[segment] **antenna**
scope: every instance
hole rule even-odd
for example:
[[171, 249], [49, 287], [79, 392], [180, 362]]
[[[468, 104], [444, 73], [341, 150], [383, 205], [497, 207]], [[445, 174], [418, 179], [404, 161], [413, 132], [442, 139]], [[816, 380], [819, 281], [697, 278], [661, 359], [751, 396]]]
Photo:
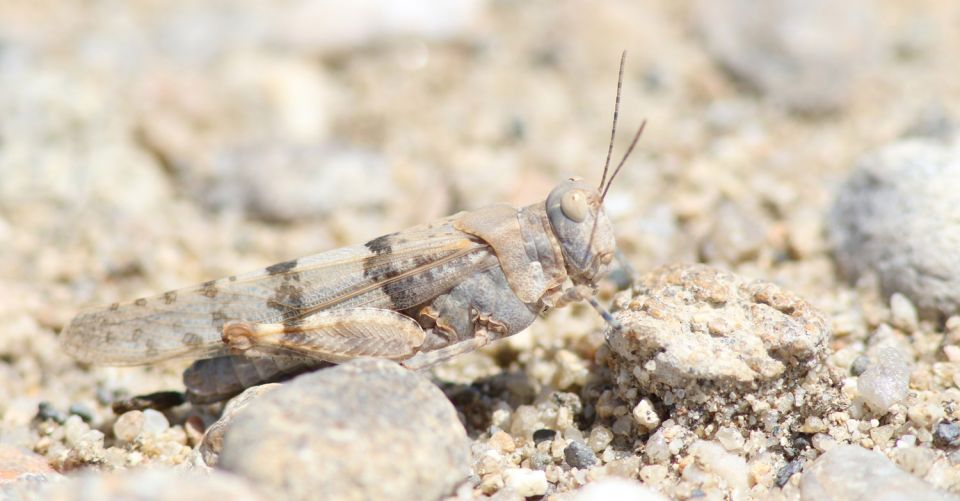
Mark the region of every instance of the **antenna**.
[[639, 128], [626, 152], [611, 176], [609, 181], [601, 194], [601, 202], [603, 201], [613, 181], [620, 171], [634, 149], [644, 130], [647, 121], [644, 119]]
[[615, 106], [610, 140], [602, 177], [598, 189], [599, 192], [604, 186], [613, 150], [620, 105], [621, 93], [625, 63], [625, 58], [628, 51], [624, 50], [621, 55], [618, 78]]

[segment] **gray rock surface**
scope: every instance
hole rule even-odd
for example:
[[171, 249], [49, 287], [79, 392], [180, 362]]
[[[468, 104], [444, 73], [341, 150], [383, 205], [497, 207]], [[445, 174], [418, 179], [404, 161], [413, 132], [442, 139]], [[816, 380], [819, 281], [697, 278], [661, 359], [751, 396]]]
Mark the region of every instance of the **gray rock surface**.
[[960, 185], [960, 145], [943, 146], [937, 143], [918, 140], [907, 140], [890, 145], [865, 156], [839, 192], [829, 215], [829, 231], [836, 258], [842, 272], [852, 280], [868, 273], [875, 273], [885, 294], [902, 293], [911, 300], [922, 316], [949, 315], [960, 310], [960, 254], [956, 250], [960, 243], [960, 201], [955, 188]]
[[910, 366], [896, 347], [888, 346], [882, 346], [876, 350], [872, 363], [864, 373], [860, 375], [858, 382], [858, 391], [865, 404], [873, 411], [880, 414], [886, 413], [890, 407], [906, 398], [909, 390]]
[[757, 3], [747, 0], [699, 1], [696, 13], [707, 48], [723, 66], [774, 100], [799, 111], [810, 112], [828, 111], [843, 105], [849, 98], [859, 73], [872, 50], [873, 36], [873, 1], [861, 0], [836, 3], [826, 0], [777, 0]]
[[105, 474], [85, 473], [53, 486], [43, 494], [43, 499], [54, 501], [98, 501], [121, 500], [156, 501], [201, 501], [214, 499], [236, 501], [260, 501], [265, 500], [248, 481], [231, 474], [218, 471], [203, 473], [164, 469], [145, 469]]
[[224, 437], [218, 466], [248, 478], [258, 485], [286, 499], [315, 499], [321, 493], [327, 499], [436, 499], [453, 491], [469, 474], [469, 441], [455, 410], [444, 394], [427, 379], [394, 363], [380, 360], [360, 360], [301, 376], [253, 402], [237, 416]]
[[844, 445], [828, 451], [806, 468], [800, 483], [802, 501], [823, 500], [882, 500], [886, 501], [901, 500], [926, 501], [956, 499], [947, 494], [937, 490], [922, 480], [903, 471], [881, 454], [852, 445]]
[[237, 415], [252, 402], [266, 394], [280, 387], [281, 383], [270, 383], [251, 387], [230, 400], [225, 407], [219, 419], [207, 428], [199, 445], [198, 450], [205, 464], [209, 466], [215, 466], [219, 460], [219, 455], [222, 449], [224, 435], [233, 423]]

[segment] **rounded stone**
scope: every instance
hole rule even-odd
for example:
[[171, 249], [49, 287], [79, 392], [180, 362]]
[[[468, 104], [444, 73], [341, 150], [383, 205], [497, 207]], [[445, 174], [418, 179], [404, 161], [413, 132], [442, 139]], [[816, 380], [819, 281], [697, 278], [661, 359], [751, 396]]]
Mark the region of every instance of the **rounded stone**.
[[933, 318], [960, 312], [960, 255], [956, 251], [960, 238], [960, 207], [955, 187], [960, 186], [960, 144], [948, 145], [924, 140], [907, 140], [889, 145], [863, 157], [838, 193], [829, 214], [828, 226], [830, 238], [839, 268], [848, 279], [855, 280], [863, 275], [875, 274], [885, 295], [900, 293], [909, 298], [922, 317]]
[[327, 499], [437, 499], [452, 492], [469, 474], [469, 440], [454, 408], [441, 391], [427, 379], [392, 362], [368, 359], [355, 361], [301, 376], [250, 403], [238, 414], [224, 436], [219, 466], [249, 479], [259, 486], [286, 499], [315, 499], [320, 492]]

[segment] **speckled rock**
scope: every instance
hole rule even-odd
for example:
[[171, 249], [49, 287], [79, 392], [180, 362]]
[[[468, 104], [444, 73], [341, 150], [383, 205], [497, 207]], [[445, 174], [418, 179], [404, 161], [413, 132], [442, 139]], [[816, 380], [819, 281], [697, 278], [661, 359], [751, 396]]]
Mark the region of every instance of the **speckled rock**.
[[805, 469], [800, 485], [801, 489], [801, 499], [807, 501], [831, 499], [886, 500], [910, 499], [916, 501], [929, 501], [955, 499], [947, 494], [937, 490], [926, 482], [898, 468], [895, 464], [879, 453], [851, 445], [836, 447], [824, 454]]
[[230, 400], [225, 407], [219, 419], [207, 428], [199, 445], [198, 450], [205, 464], [209, 466], [215, 466], [219, 459], [219, 455], [222, 449], [224, 435], [233, 423], [237, 415], [252, 402], [266, 394], [280, 387], [281, 383], [269, 383], [248, 388], [244, 392]]
[[837, 3], [826, 0], [805, 1], [799, 0], [779, 0], [757, 3], [746, 0], [699, 1], [696, 11], [707, 48], [724, 67], [774, 100], [798, 111], [819, 112], [832, 110], [845, 104], [854, 89], [858, 74], [871, 54], [873, 38], [873, 2], [866, 0]]
[[[831, 379], [822, 363], [828, 351], [829, 324], [822, 314], [801, 298], [770, 283], [748, 281], [732, 274], [702, 265], [672, 265], [651, 272], [631, 290], [620, 294], [614, 301], [619, 311], [614, 314], [623, 324], [623, 330], [609, 332], [610, 352], [606, 362], [616, 371], [620, 397], [635, 406], [641, 395], [656, 395], [671, 411], [671, 417], [684, 420], [705, 418], [716, 412], [725, 416], [770, 410], [770, 405], [756, 407], [762, 401], [772, 402], [801, 385], [812, 385], [809, 390], [830, 392]], [[835, 403], [829, 398], [816, 402], [792, 402], [782, 411], [789, 411], [793, 404], [810, 412], [825, 412]], [[795, 418], [804, 413], [794, 411]]]
[[258, 485], [287, 499], [313, 499], [320, 493], [331, 499], [436, 499], [453, 491], [469, 474], [469, 441], [452, 405], [429, 380], [394, 363], [381, 360], [359, 360], [301, 376], [253, 402], [238, 415], [224, 438], [218, 466], [248, 478]]
[[44, 499], [52, 501], [104, 501], [122, 499], [134, 499], [142, 501], [197, 501], [215, 499], [227, 499], [241, 501], [253, 501], [264, 500], [251, 484], [243, 479], [229, 473], [214, 471], [205, 474], [178, 470], [146, 469], [106, 474], [87, 473], [69, 479], [54, 486], [44, 493]]
[[920, 140], [909, 140], [893, 144], [865, 156], [839, 191], [829, 215], [829, 231], [836, 258], [841, 270], [851, 280], [868, 273], [875, 273], [885, 294], [901, 293], [910, 299], [922, 316], [929, 317], [952, 314], [960, 310], [960, 255], [956, 251], [960, 238], [960, 208], [954, 188], [960, 184], [960, 145], [949, 146]]

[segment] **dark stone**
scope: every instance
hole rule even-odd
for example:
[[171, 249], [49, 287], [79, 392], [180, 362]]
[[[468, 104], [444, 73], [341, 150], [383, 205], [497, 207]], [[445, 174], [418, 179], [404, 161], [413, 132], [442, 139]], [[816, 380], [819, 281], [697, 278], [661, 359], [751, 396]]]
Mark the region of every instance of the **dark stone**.
[[550, 455], [546, 453], [540, 451], [536, 451], [531, 455], [530, 462], [531, 468], [538, 470], [545, 470], [549, 466], [553, 464], [553, 461]]
[[92, 421], [94, 417], [91, 409], [87, 405], [80, 403], [74, 403], [69, 407], [68, 412], [70, 414], [79, 416], [83, 421], [88, 423]]
[[960, 445], [960, 424], [954, 421], [945, 421], [947, 420], [939, 422], [935, 427], [934, 432], [934, 444], [940, 447], [947, 447]]
[[572, 441], [564, 450], [564, 454], [567, 464], [572, 467], [585, 469], [594, 466], [599, 462], [594, 452], [584, 443], [579, 441]]
[[39, 403], [36, 417], [42, 421], [52, 420], [53, 421], [61, 424], [65, 422], [66, 416], [61, 412], [55, 408], [54, 408], [52, 404], [46, 401], [43, 401]]
[[790, 462], [778, 471], [776, 478], [776, 482], [777, 486], [782, 488], [794, 474], [799, 473], [802, 469], [803, 463], [803, 459], [798, 458]]
[[850, 369], [852, 375], [859, 376], [865, 372], [869, 367], [871, 362], [869, 358], [864, 355], [859, 355], [853, 362]]
[[555, 430], [543, 429], [537, 429], [533, 434], [533, 439], [536, 444], [546, 441], [552, 441], [556, 437], [557, 433]]
[[117, 400], [112, 403], [112, 411], [118, 416], [130, 411], [150, 409], [159, 410], [164, 410], [181, 405], [187, 401], [184, 393], [175, 391], [162, 391], [144, 395], [140, 395], [125, 399]]

